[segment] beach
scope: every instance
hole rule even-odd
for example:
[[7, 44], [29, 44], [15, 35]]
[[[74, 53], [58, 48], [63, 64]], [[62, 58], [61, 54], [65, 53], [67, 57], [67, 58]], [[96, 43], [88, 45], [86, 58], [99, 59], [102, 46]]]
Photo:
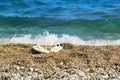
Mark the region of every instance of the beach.
[[[5, 44], [7, 45], [1, 44], [0, 47], [0, 79], [3, 80], [119, 80], [120, 78], [120, 46], [115, 45], [99, 46], [98, 46], [76, 45], [68, 43], [63, 43], [59, 44], [64, 48], [61, 51], [54, 53], [53, 52], [45, 54], [46, 53], [39, 53], [33, 50], [32, 47], [33, 46], [37, 44], [18, 44], [12, 43], [10, 44]], [[47, 47], [49, 51], [51, 47], [54, 47], [48, 45]], [[46, 46], [44, 45], [42, 46], [46, 48]]]
[[[120, 0], [0, 0], [0, 80], [120, 80]], [[38, 50], [38, 48], [44, 52], [47, 48], [46, 53], [40, 53], [34, 50], [34, 49]], [[60, 48], [63, 49], [55, 53], [55, 50]], [[60, 44], [59, 48], [55, 48], [54, 46]], [[36, 47], [36, 43], [37, 44], [41, 45]]]

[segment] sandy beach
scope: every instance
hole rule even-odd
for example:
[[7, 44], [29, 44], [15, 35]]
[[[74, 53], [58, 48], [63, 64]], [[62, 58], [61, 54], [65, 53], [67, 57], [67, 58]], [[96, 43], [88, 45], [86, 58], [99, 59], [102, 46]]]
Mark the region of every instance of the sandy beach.
[[[49, 53], [47, 54], [35, 52], [32, 48], [35, 44], [12, 44], [0, 45], [0, 74], [1, 80], [91, 80], [89, 79], [94, 80], [98, 79], [101, 80], [119, 80], [120, 78], [120, 46], [111, 46], [113, 45], [107, 46], [86, 46], [88, 45], [82, 46], [78, 46], [71, 44], [66, 43], [62, 43], [61, 46], [63, 46], [63, 48], [61, 51], [54, 53]], [[53, 46], [47, 46], [48, 50], [49, 49]], [[45, 45], [42, 47], [46, 47]]]

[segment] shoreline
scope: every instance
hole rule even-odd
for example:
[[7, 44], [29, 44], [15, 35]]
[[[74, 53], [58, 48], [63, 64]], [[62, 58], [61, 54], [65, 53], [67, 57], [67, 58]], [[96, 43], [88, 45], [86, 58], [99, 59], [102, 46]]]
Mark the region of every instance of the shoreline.
[[[120, 79], [120, 75], [118, 74], [120, 71], [120, 46], [118, 45], [97, 46], [81, 45], [80, 46], [67, 43], [62, 43], [61, 46], [63, 46], [63, 50], [59, 51], [60, 52], [44, 54], [35, 52], [32, 50], [32, 46], [36, 44], [15, 44], [11, 43], [13, 44], [0, 45], [0, 67], [1, 65], [0, 74], [1, 80], [4, 80], [5, 76], [7, 78], [11, 77], [11, 79], [18, 78], [19, 80], [23, 80], [20, 78], [32, 78], [26, 80], [32, 80], [30, 79], [36, 80], [41, 77], [42, 78], [38, 80], [50, 79], [50, 80], [59, 78], [63, 80], [69, 79], [70, 80], [78, 80], [85, 79], [83, 80], [104, 78], [107, 79], [113, 79], [113, 76], [116, 80], [119, 79]], [[11, 75], [11, 73], [15, 75], [19, 73], [19, 76], [15, 76]], [[29, 76], [25, 76], [24, 74], [27, 72]], [[50, 49], [51, 45], [46, 48]], [[64, 75], [61, 77], [62, 73]], [[20, 76], [21, 74], [24, 76]], [[33, 75], [31, 74], [34, 73]], [[54, 72], [54, 76], [53, 74]], [[114, 73], [114, 77], [113, 75]]]

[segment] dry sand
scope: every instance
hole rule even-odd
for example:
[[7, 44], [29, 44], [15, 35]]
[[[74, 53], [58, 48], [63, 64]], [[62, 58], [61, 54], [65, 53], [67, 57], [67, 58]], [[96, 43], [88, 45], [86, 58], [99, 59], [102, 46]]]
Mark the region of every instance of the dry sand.
[[[88, 63], [87, 64], [92, 66], [96, 64], [104, 64], [109, 63], [111, 64], [116, 63], [120, 64], [120, 46], [76, 46], [72, 44], [68, 44], [62, 43], [64, 44], [60, 44], [65, 48], [59, 52], [55, 53], [52, 53], [46, 54], [35, 52], [36, 51], [32, 50], [32, 46], [36, 44], [14, 44], [0, 45], [0, 63], [3, 64], [9, 64], [14, 61], [19, 60], [25, 63], [26, 64], [36, 66], [46, 65], [47, 63], [51, 63], [55, 65], [57, 65], [61, 62], [63, 62], [65, 64], [79, 65], [84, 63]], [[49, 49], [50, 47], [51, 46], [46, 47]]]

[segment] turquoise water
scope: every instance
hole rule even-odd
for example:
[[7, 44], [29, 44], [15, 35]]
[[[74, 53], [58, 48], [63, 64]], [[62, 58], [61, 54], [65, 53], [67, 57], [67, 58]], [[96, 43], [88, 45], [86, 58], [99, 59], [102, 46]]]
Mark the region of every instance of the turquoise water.
[[75, 0], [77, 1], [71, 0], [55, 0], [57, 1], [49, 0], [44, 0], [46, 1], [40, 0], [3, 0], [5, 1], [0, 1], [0, 42], [3, 43], [29, 43], [50, 44], [54, 44], [62, 42], [67, 42], [82, 45], [120, 45], [120, 1], [118, 0]]

